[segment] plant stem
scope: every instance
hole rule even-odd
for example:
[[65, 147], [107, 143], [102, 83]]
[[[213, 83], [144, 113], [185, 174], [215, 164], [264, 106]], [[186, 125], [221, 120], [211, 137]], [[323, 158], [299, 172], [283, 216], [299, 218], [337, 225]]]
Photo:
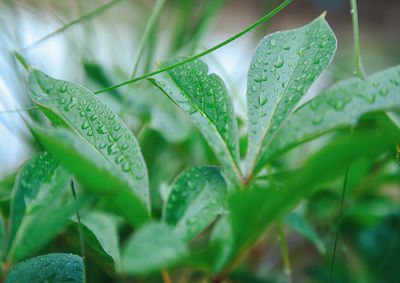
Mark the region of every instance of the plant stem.
[[353, 26], [354, 42], [354, 48], [355, 62], [354, 73], [356, 77], [365, 78], [364, 72], [362, 68], [361, 61], [359, 43], [359, 34], [358, 19], [358, 15], [357, 4], [356, 0], [350, 0], [351, 6], [351, 10]]
[[330, 274], [330, 280], [329, 282], [333, 283], [333, 279], [334, 265], [335, 261], [337, 244], [339, 235], [339, 231], [341, 222], [343, 207], [344, 200], [346, 191], [348, 175], [349, 173], [349, 164], [347, 164], [346, 167], [344, 179], [343, 184], [342, 194], [341, 197], [339, 211], [339, 215], [337, 219], [336, 227], [335, 238], [332, 256]]
[[161, 272], [163, 280], [164, 283], [171, 283], [171, 280], [167, 270], [166, 269], [162, 269]]
[[25, 51], [29, 49], [31, 49], [42, 43], [51, 37], [64, 31], [70, 27], [76, 24], [89, 19], [102, 13], [106, 11], [111, 7], [119, 2], [123, 1], [121, 0], [113, 0], [82, 16], [70, 22], [58, 29], [50, 33], [33, 43], [21, 49], [21, 51]]
[[99, 90], [93, 93], [97, 94], [111, 90], [129, 84], [142, 80], [149, 77], [166, 71], [182, 65], [192, 61], [208, 54], [214, 51], [235, 40], [258, 26], [272, 17], [289, 4], [293, 0], [286, 0], [282, 3], [272, 11], [256, 22], [247, 28], [230, 38], [218, 44], [213, 47], [195, 55], [175, 64], [169, 66], [158, 70], [130, 80]]
[[284, 233], [284, 229], [282, 221], [279, 221], [277, 224], [278, 235], [279, 237], [281, 248], [282, 256], [283, 258], [284, 270], [286, 277], [286, 281], [287, 283], [291, 283], [292, 282], [291, 277], [291, 271], [289, 254], [285, 237]]
[[[83, 235], [82, 230], [82, 226], [81, 224], [79, 211], [77, 209], [76, 214], [78, 225], [78, 229], [79, 239], [80, 243], [81, 255], [84, 261], [85, 259], [85, 253]], [[71, 180], [71, 189], [74, 199], [75, 201], [76, 199], [76, 193], [75, 186], [73, 180]]]
[[152, 31], [157, 18], [158, 18], [164, 4], [165, 4], [165, 0], [157, 0], [155, 4], [154, 5], [152, 12], [147, 23], [146, 24], [143, 34], [141, 38], [138, 50], [135, 57], [135, 61], [134, 65], [133, 70], [129, 78], [130, 79], [134, 78], [136, 74], [138, 66], [139, 66], [140, 59], [142, 55], [146, 41], [151, 31]]

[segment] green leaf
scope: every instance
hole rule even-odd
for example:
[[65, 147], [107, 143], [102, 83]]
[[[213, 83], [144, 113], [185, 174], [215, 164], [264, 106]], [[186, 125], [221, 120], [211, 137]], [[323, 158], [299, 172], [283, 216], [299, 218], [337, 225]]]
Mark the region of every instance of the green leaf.
[[12, 191], [10, 205], [10, 221], [8, 241], [10, 246], [19, 228], [22, 221], [26, 214], [35, 209], [46, 206], [48, 202], [52, 203], [57, 199], [67, 185], [72, 175], [62, 167], [57, 159], [53, 155], [46, 152], [44, 152], [34, 156], [30, 159], [20, 168]]
[[265, 154], [275, 133], [285, 122], [300, 99], [330, 62], [336, 50], [336, 38], [322, 15], [309, 24], [297, 29], [274, 33], [265, 37], [260, 43], [253, 57], [248, 74], [248, 81], [247, 100], [249, 120], [249, 144], [247, 158], [247, 177], [265, 164]]
[[128, 185], [145, 205], [149, 211], [150, 206], [147, 171], [145, 163], [138, 144], [132, 133], [115, 113], [89, 90], [73, 83], [54, 79], [37, 70], [33, 69], [29, 71], [29, 90], [33, 100], [54, 124], [67, 125], [87, 143], [111, 166], [115, 168], [114, 172], [118, 172], [118, 179]]
[[[85, 214], [81, 215], [81, 223], [83, 227], [83, 232], [87, 243], [100, 255], [104, 258], [107, 263], [111, 263], [111, 265], [115, 266], [116, 272], [120, 271], [121, 265], [119, 245], [118, 230], [117, 226], [116, 219], [108, 214], [101, 212], [90, 212]], [[76, 217], [72, 220], [77, 223]]]
[[[238, 165], [239, 155], [237, 122], [234, 117], [232, 102], [227, 92], [227, 90], [221, 78], [215, 74], [208, 74], [208, 67], [202, 60], [196, 60], [157, 75], [151, 81], [157, 86], [180, 108], [186, 113], [202, 133], [214, 151], [215, 154], [221, 163], [225, 174], [232, 182], [239, 184], [241, 179], [241, 173]], [[160, 68], [182, 61], [185, 58], [177, 58], [161, 63]]]
[[309, 240], [315, 245], [317, 249], [321, 254], [325, 254], [326, 252], [326, 248], [324, 243], [313, 227], [308, 223], [304, 217], [296, 213], [290, 213], [290, 214], [284, 217], [283, 219], [284, 223], [294, 230], [295, 231]]
[[48, 254], [32, 258], [17, 264], [10, 269], [5, 280], [6, 283], [28, 282], [32, 283], [55, 282], [70, 282], [81, 283], [85, 282], [85, 278], [83, 262], [81, 257], [72, 254], [60, 253], [53, 254]]
[[0, 274], [2, 274], [2, 260], [4, 255], [6, 243], [5, 240], [5, 233], [3, 217], [0, 210]]
[[355, 125], [361, 116], [367, 113], [392, 109], [400, 109], [400, 103], [400, 65], [392, 68], [376, 73], [363, 80], [357, 78], [353, 78], [337, 83], [307, 103], [297, 109], [286, 125], [280, 130], [275, 138], [272, 142], [267, 153], [269, 159], [275, 155], [324, 133], [335, 129]]
[[126, 183], [120, 177], [120, 173], [119, 169], [109, 162], [91, 145], [84, 140], [67, 129], [59, 128], [54, 128], [50, 130], [33, 124], [30, 128], [38, 140], [63, 163], [64, 166], [70, 170], [85, 187], [89, 191], [101, 197], [103, 201], [107, 203], [113, 211], [125, 218], [132, 226], [140, 225], [149, 220], [150, 216], [147, 209]]
[[172, 227], [177, 235], [186, 241], [190, 240], [208, 226], [217, 216], [226, 199], [227, 191], [227, 186], [218, 167], [202, 166], [204, 167], [195, 167], [185, 170], [182, 174], [178, 176], [169, 194], [164, 210], [163, 217], [164, 221]]
[[122, 258], [122, 270], [124, 273], [132, 275], [149, 273], [160, 270], [162, 268], [168, 268], [173, 267], [184, 259], [188, 255], [188, 250], [185, 244], [172, 230], [169, 226], [163, 223], [154, 223], [149, 224], [138, 231], [129, 239], [123, 249]]
[[[314, 192], [319, 186], [344, 174], [346, 164], [362, 156], [375, 158], [394, 144], [394, 139], [389, 133], [384, 137], [372, 135], [360, 135], [347, 140], [340, 139], [322, 149], [310, 158], [305, 165], [290, 177], [290, 181], [280, 189], [263, 187], [233, 194], [228, 201], [228, 212], [225, 222], [221, 220], [215, 229], [222, 233], [231, 233], [230, 236], [217, 235], [214, 231], [210, 248], [217, 251], [214, 255], [213, 262], [218, 264], [214, 268], [217, 273], [226, 271], [235, 266], [238, 257], [242, 256], [261, 237], [272, 222], [280, 218], [292, 208], [303, 198]], [[233, 238], [228, 241], [229, 236]]]

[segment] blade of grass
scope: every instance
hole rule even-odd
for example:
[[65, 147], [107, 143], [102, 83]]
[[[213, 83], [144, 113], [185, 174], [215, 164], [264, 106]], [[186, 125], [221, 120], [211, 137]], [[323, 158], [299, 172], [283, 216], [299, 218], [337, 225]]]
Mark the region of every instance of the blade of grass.
[[290, 283], [292, 282], [291, 278], [291, 274], [290, 259], [286, 241], [283, 224], [281, 220], [277, 223], [277, 227], [281, 250], [283, 260], [284, 270], [286, 278], [286, 283]]
[[365, 73], [362, 67], [360, 54], [359, 39], [358, 15], [357, 5], [356, 0], [350, 0], [351, 6], [351, 10], [353, 26], [354, 42], [355, 65], [354, 73], [356, 77], [365, 78]]
[[61, 33], [72, 26], [79, 23], [90, 19], [98, 15], [103, 13], [113, 6], [119, 2], [124, 1], [122, 0], [113, 0], [82, 16], [72, 21], [50, 33], [46, 35], [40, 39], [29, 45], [21, 49], [21, 52], [26, 51], [35, 47], [57, 34]]
[[255, 28], [269, 19], [280, 11], [289, 4], [293, 0], [286, 0], [273, 10], [262, 18], [247, 28], [230, 38], [218, 44], [213, 47], [195, 55], [177, 63], [147, 74], [132, 79], [94, 92], [96, 94], [102, 93], [129, 84], [142, 80], [149, 77], [166, 71], [182, 65], [204, 56], [224, 46], [240, 37]]
[[[81, 252], [81, 256], [84, 263], [85, 261], [85, 252], [83, 236], [82, 228], [79, 211], [77, 208], [76, 213], [77, 220], [78, 226], [78, 230], [80, 246]], [[76, 201], [77, 197], [76, 194], [75, 185], [73, 179], [71, 179], [71, 184], [70, 182], [72, 194], [75, 201]]]

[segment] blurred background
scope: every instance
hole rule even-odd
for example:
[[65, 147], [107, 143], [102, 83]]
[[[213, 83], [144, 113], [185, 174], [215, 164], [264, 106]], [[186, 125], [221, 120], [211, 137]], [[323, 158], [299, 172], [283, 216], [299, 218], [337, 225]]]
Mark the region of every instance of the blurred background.
[[[39, 149], [20, 117], [39, 121], [43, 119], [30, 100], [26, 87], [26, 72], [15, 59], [14, 52], [19, 52], [35, 67], [59, 79], [69, 80], [83, 85], [95, 91], [156, 69], [156, 62], [175, 56], [190, 56], [221, 42], [247, 27], [281, 3], [273, 0], [167, 0], [146, 39], [143, 50], [139, 55], [141, 40], [155, 1], [145, 0], [113, 0], [109, 1], [81, 0], [60, 1], [44, 0], [19, 1], [1, 0], [0, 5], [0, 162], [0, 202], [6, 202], [17, 168]], [[400, 282], [400, 271], [395, 255], [400, 254], [400, 239], [398, 171], [394, 160], [377, 165], [366, 160], [356, 168], [350, 197], [346, 200], [346, 210], [338, 255], [336, 282]], [[199, 132], [180, 111], [145, 80], [100, 95], [123, 119], [139, 139], [149, 170], [155, 214], [159, 213], [166, 188], [180, 171], [187, 167], [202, 164], [215, 164], [215, 158]], [[233, 98], [240, 128], [242, 157], [246, 147], [246, 108], [245, 101], [247, 70], [253, 53], [259, 41], [270, 32], [303, 26], [327, 10], [326, 18], [338, 38], [338, 50], [333, 62], [308, 92], [305, 99], [309, 99], [334, 82], [353, 75], [354, 52], [350, 4], [348, 0], [293, 0], [291, 4], [267, 22], [233, 42], [203, 58], [208, 63], [210, 70], [223, 78]], [[288, 236], [294, 282], [327, 282], [328, 277], [334, 225], [338, 212], [339, 182], [320, 192], [298, 209], [301, 213], [300, 225], [310, 225], [314, 238], [314, 244], [289, 229]], [[368, 75], [387, 67], [400, 64], [400, 2], [396, 0], [377, 1], [373, 0], [358, 0], [362, 62]], [[282, 279], [282, 260], [275, 230], [271, 229], [266, 238], [254, 250], [234, 275], [231, 282], [276, 282]], [[98, 281], [110, 282], [107, 276], [100, 271]], [[58, 30], [59, 32], [38, 43], [43, 37]]]

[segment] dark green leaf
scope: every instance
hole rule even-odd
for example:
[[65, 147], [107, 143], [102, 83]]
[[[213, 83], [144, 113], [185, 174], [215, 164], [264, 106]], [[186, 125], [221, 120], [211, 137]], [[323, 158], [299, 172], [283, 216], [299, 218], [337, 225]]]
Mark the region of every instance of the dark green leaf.
[[[155, 76], [153, 82], [179, 107], [189, 116], [202, 133], [212, 148], [223, 167], [223, 171], [232, 182], [239, 183], [241, 177], [241, 173], [238, 164], [239, 157], [237, 124], [234, 116], [232, 103], [225, 86], [220, 77], [215, 74], [208, 74], [208, 67], [202, 60], [196, 60], [183, 65]], [[182, 61], [184, 58], [178, 58], [161, 63], [160, 68]]]
[[[120, 264], [121, 266], [120, 257], [119, 242], [117, 224], [116, 219], [105, 213], [101, 212], [92, 212], [85, 214], [81, 215], [81, 224], [83, 225], [85, 238], [89, 245], [108, 262], [115, 266], [116, 271], [120, 271]], [[73, 221], [77, 222], [76, 217]]]
[[168, 197], [164, 210], [163, 218], [165, 222], [173, 227], [176, 234], [186, 241], [190, 240], [209, 225], [215, 218], [218, 214], [226, 199], [227, 187], [225, 182], [218, 167], [207, 167], [194, 167], [186, 170], [178, 177], [173, 185]]
[[328, 131], [342, 127], [355, 125], [361, 116], [370, 112], [400, 108], [400, 96], [398, 95], [400, 91], [400, 65], [372, 75], [365, 80], [354, 78], [337, 83], [307, 103], [297, 109], [286, 125], [280, 130], [275, 138], [272, 142], [267, 152], [268, 157], [272, 157], [276, 154]]
[[127, 242], [122, 253], [122, 270], [124, 273], [134, 275], [148, 273], [160, 270], [162, 268], [169, 268], [174, 266], [183, 260], [188, 255], [188, 250], [185, 244], [172, 230], [169, 226], [163, 223], [150, 223], [134, 234]]
[[50, 152], [54, 153], [67, 169], [74, 173], [78, 180], [90, 191], [98, 195], [117, 213], [126, 219], [131, 225], [139, 225], [148, 220], [149, 220], [149, 213], [144, 205], [127, 185], [126, 183], [119, 179], [120, 174], [119, 169], [108, 162], [104, 158], [94, 147], [67, 129], [57, 128], [51, 129], [51, 131], [47, 128], [36, 126], [31, 126], [31, 130], [37, 138]]
[[8, 241], [8, 247], [10, 248], [16, 234], [25, 216], [32, 211], [43, 208], [49, 203], [53, 203], [61, 194], [71, 178], [71, 174], [62, 167], [57, 159], [51, 154], [45, 152], [36, 155], [26, 162], [20, 169], [15, 182], [10, 203], [10, 221]]
[[[5, 233], [3, 217], [0, 211], [0, 258], [2, 259], [4, 255], [6, 242], [5, 241]], [[2, 274], [2, 260], [0, 260], [0, 274]]]
[[109, 163], [109, 167], [113, 167], [115, 173], [118, 172], [118, 179], [128, 185], [145, 205], [149, 211], [150, 206], [147, 171], [145, 163], [136, 140], [130, 130], [126, 127], [122, 121], [113, 111], [90, 91], [73, 83], [54, 79], [37, 70], [34, 69], [29, 71], [29, 90], [33, 100], [48, 117], [55, 124], [67, 125], [85, 141], [105, 162]]
[[257, 171], [265, 162], [265, 154], [270, 143], [276, 132], [285, 122], [290, 113], [315, 80], [322, 72], [330, 62], [336, 49], [336, 40], [332, 31], [322, 15], [309, 24], [298, 29], [274, 33], [265, 37], [260, 43], [253, 57], [248, 75], [248, 83], [247, 100], [249, 120], [249, 141], [247, 159], [247, 174], [250, 175], [253, 171]]
[[84, 266], [81, 257], [71, 254], [65, 254], [59, 253], [57, 254], [48, 254], [32, 258], [13, 266], [7, 274], [5, 281], [7, 283], [25, 283], [23, 282], [38, 283], [49, 282], [53, 283], [60, 282], [81, 283], [85, 282]]

